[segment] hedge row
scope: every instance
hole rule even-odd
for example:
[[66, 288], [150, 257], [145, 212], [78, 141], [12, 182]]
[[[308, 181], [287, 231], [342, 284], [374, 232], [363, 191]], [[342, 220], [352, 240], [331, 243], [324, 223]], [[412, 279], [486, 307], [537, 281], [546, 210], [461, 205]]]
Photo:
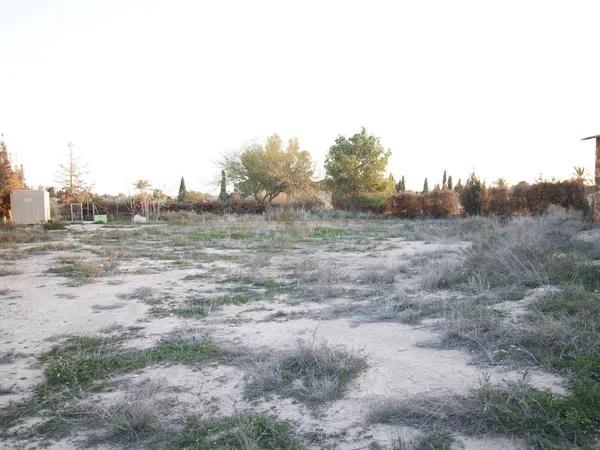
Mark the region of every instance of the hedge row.
[[[265, 206], [251, 198], [242, 198], [234, 195], [225, 202], [214, 199], [207, 199], [195, 202], [181, 202], [171, 199], [161, 202], [159, 206], [151, 201], [149, 203], [149, 209], [152, 216], [158, 207], [160, 214], [178, 212], [212, 213], [219, 214], [227, 213], [238, 214], [262, 214]], [[138, 198], [120, 199], [98, 197], [94, 199], [94, 204], [98, 212], [113, 218], [129, 218], [142, 212], [143, 208]], [[299, 200], [276, 205], [277, 209], [285, 208], [309, 210], [314, 210], [322, 207], [322, 201], [316, 200]], [[66, 219], [70, 219], [70, 205], [62, 205], [60, 214]], [[84, 203], [84, 216], [86, 220], [92, 213], [88, 214]], [[93, 211], [90, 205], [89, 212]]]
[[[586, 198], [585, 186], [575, 181], [562, 181], [560, 182], [542, 182], [534, 184], [520, 183], [510, 188], [499, 187], [487, 188], [482, 185], [468, 193], [467, 188], [461, 193], [446, 189], [441, 190], [437, 189], [425, 194], [410, 192], [395, 193], [389, 196], [382, 194], [365, 195], [350, 202], [333, 198], [334, 208], [365, 211], [407, 218], [419, 218], [423, 217], [440, 218], [453, 217], [473, 211], [491, 215], [505, 216], [543, 213], [551, 205], [558, 205], [568, 209], [574, 209], [589, 213], [590, 207]], [[159, 208], [160, 214], [176, 212], [254, 214], [261, 214], [265, 211], [263, 205], [252, 199], [244, 199], [234, 195], [224, 203], [214, 198], [191, 203], [182, 203], [172, 199], [161, 202]], [[99, 213], [115, 218], [127, 218], [143, 210], [138, 198], [111, 198], [96, 196], [93, 201]], [[276, 207], [309, 210], [319, 209], [324, 205], [319, 199], [312, 200], [287, 202]], [[66, 205], [61, 208], [61, 215], [66, 219], [70, 219], [70, 207]], [[91, 204], [84, 204], [84, 216], [88, 219], [93, 210]], [[150, 206], [152, 216], [156, 211], [156, 204]], [[471, 202], [468, 208], [463, 205], [465, 201]]]
[[386, 207], [386, 213], [396, 216], [406, 218], [419, 218], [423, 217], [444, 218], [458, 216], [461, 212], [458, 194], [451, 190], [435, 190], [425, 194], [406, 192], [397, 193], [390, 196]]
[[[557, 205], [565, 208], [578, 210], [587, 215], [591, 209], [587, 200], [585, 186], [575, 181], [563, 181], [561, 182], [542, 182], [534, 184], [520, 183], [510, 188], [498, 187], [481, 189], [474, 198], [468, 196], [471, 200], [479, 203], [475, 209], [483, 214], [501, 216], [524, 215], [537, 215], [543, 213], [551, 205]], [[390, 196], [385, 209], [386, 213], [399, 217], [412, 218], [419, 218], [423, 217], [440, 218], [457, 216], [464, 212], [460, 199], [465, 193], [459, 194], [451, 190], [435, 190], [426, 194], [407, 192], [397, 193]]]
[[575, 209], [589, 214], [590, 206], [586, 198], [585, 186], [581, 183], [574, 181], [562, 181], [560, 182], [542, 182], [534, 184], [520, 183], [510, 188], [488, 188], [485, 192], [482, 207], [482, 211], [486, 214], [492, 214], [503, 216], [531, 214], [535, 215], [543, 213], [551, 205], [558, 205], [568, 209]]

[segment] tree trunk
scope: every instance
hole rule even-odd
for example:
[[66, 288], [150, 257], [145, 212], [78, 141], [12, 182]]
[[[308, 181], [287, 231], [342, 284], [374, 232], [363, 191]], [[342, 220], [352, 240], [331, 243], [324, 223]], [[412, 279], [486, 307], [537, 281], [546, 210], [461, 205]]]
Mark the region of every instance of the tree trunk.
[[271, 202], [267, 200], [268, 201], [264, 201], [265, 215], [265, 219], [268, 221], [272, 221], [272, 209]]

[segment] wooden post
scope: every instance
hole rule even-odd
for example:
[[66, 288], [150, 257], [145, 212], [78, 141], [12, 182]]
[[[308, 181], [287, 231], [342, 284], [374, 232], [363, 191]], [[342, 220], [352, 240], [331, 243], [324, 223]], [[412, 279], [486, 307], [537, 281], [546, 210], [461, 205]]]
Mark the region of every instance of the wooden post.
[[595, 139], [596, 148], [595, 157], [595, 167], [594, 180], [595, 182], [593, 198], [594, 207], [593, 214], [593, 218], [595, 225], [600, 226], [600, 135], [596, 135], [594, 136], [590, 136], [582, 139], [583, 141], [588, 140]]
[[596, 142], [595, 176], [594, 199], [594, 222], [596, 225], [600, 225], [600, 136], [596, 136], [595, 142]]

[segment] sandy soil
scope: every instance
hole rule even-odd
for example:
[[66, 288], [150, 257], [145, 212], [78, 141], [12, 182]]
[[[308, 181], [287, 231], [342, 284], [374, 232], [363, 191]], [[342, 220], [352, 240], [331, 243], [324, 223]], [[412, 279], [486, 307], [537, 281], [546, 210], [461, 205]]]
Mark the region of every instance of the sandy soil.
[[[149, 368], [140, 373], [121, 376], [123, 394], [134, 385], [152, 380], [160, 383], [179, 400], [173, 414], [197, 413], [207, 415], [229, 415], [249, 408], [270, 413], [291, 421], [299, 432], [323, 432], [327, 446], [343, 449], [361, 449], [376, 441], [384, 445], [397, 435], [413, 436], [416, 430], [366, 424], [365, 417], [370, 406], [383, 399], [400, 398], [423, 393], [463, 393], [475, 386], [486, 374], [493, 380], [516, 379], [522, 375], [518, 371], [474, 365], [470, 354], [456, 350], [444, 350], [421, 345], [436, 339], [434, 328], [426, 324], [413, 325], [385, 322], [367, 323], [345, 318], [322, 320], [309, 313], [321, 310], [335, 302], [348, 302], [343, 297], [324, 303], [308, 300], [290, 303], [285, 296], [238, 306], [230, 305], [212, 313], [206, 319], [185, 319], [172, 315], [156, 318], [148, 317], [150, 305], [134, 299], [123, 299], [123, 295], [144, 287], [151, 287], [154, 292], [165, 293], [176, 299], [192, 292], [217, 292], [224, 287], [222, 282], [205, 277], [183, 282], [184, 276], [205, 273], [196, 267], [181, 269], [171, 268], [135, 274], [133, 270], [77, 287], [66, 286], [64, 278], [44, 273], [59, 255], [77, 254], [72, 252], [55, 252], [25, 258], [15, 263], [21, 273], [0, 277], [0, 322], [0, 355], [13, 354], [0, 364], [0, 387], [12, 391], [0, 397], [0, 406], [28, 395], [43, 375], [36, 358], [70, 335], [92, 335], [135, 326], [138, 334], [131, 341], [131, 346], [142, 347], [149, 346], [173, 330], [192, 326], [208, 329], [216, 341], [246, 348], [285, 349], [300, 339], [324, 340], [331, 344], [341, 344], [368, 357], [368, 368], [352, 385], [346, 396], [316, 411], [290, 399], [275, 398], [248, 404], [243, 395], [244, 371], [233, 365], [211, 365], [198, 369], [179, 365]], [[262, 275], [281, 276], [282, 267], [318, 260], [321, 267], [334, 267], [339, 278], [358, 281], [365, 271], [402, 263], [412, 257], [437, 252], [456, 253], [466, 244], [459, 242], [409, 242], [398, 238], [373, 246], [366, 256], [364, 252], [321, 250], [307, 255], [303, 249], [270, 258], [268, 267], [259, 268]], [[522, 444], [508, 439], [496, 438], [479, 439], [459, 436], [466, 449], [517, 449]], [[530, 374], [531, 383], [561, 392], [564, 388], [562, 380], [548, 373], [536, 372]], [[275, 311], [295, 311], [305, 313], [294, 320], [264, 320]], [[250, 269], [234, 262], [219, 262], [219, 268], [238, 276]], [[53, 444], [50, 448], [60, 449], [77, 448], [77, 441], [72, 438]], [[238, 249], [206, 248], [212, 254], [240, 254]], [[512, 303], [497, 306], [518, 315], [522, 304]], [[394, 288], [400, 290], [412, 286], [413, 280], [407, 278], [398, 282]], [[98, 401], [110, 401], [116, 394], [98, 394]], [[324, 448], [322, 441], [313, 448]]]

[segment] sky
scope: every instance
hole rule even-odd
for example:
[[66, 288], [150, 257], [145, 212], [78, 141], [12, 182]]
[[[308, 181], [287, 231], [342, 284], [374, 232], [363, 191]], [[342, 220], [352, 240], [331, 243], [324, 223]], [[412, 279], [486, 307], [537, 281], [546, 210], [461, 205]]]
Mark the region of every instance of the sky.
[[440, 182], [444, 168], [457, 180], [474, 171], [489, 182], [501, 177], [513, 183], [538, 177], [570, 178], [574, 166], [583, 166], [593, 174], [594, 143], [579, 141], [582, 137], [600, 133], [600, 2], [594, 1], [350, 1], [279, 1], [87, 0], [60, 1], [0, 0], [0, 131], [14, 159], [25, 166], [26, 181], [34, 187], [55, 185], [58, 167], [66, 158], [70, 141], [78, 158], [87, 168], [87, 179], [101, 193], [131, 192], [134, 180], [144, 178], [170, 194], [176, 193], [182, 175], [188, 189], [217, 193], [218, 161], [222, 155], [276, 132], [283, 138], [298, 137], [302, 147], [312, 153], [317, 175], [322, 176], [325, 156], [337, 135], [350, 136], [366, 126], [392, 153], [388, 169], [397, 179], [404, 174], [408, 189], [421, 189], [425, 176], [431, 185]]

